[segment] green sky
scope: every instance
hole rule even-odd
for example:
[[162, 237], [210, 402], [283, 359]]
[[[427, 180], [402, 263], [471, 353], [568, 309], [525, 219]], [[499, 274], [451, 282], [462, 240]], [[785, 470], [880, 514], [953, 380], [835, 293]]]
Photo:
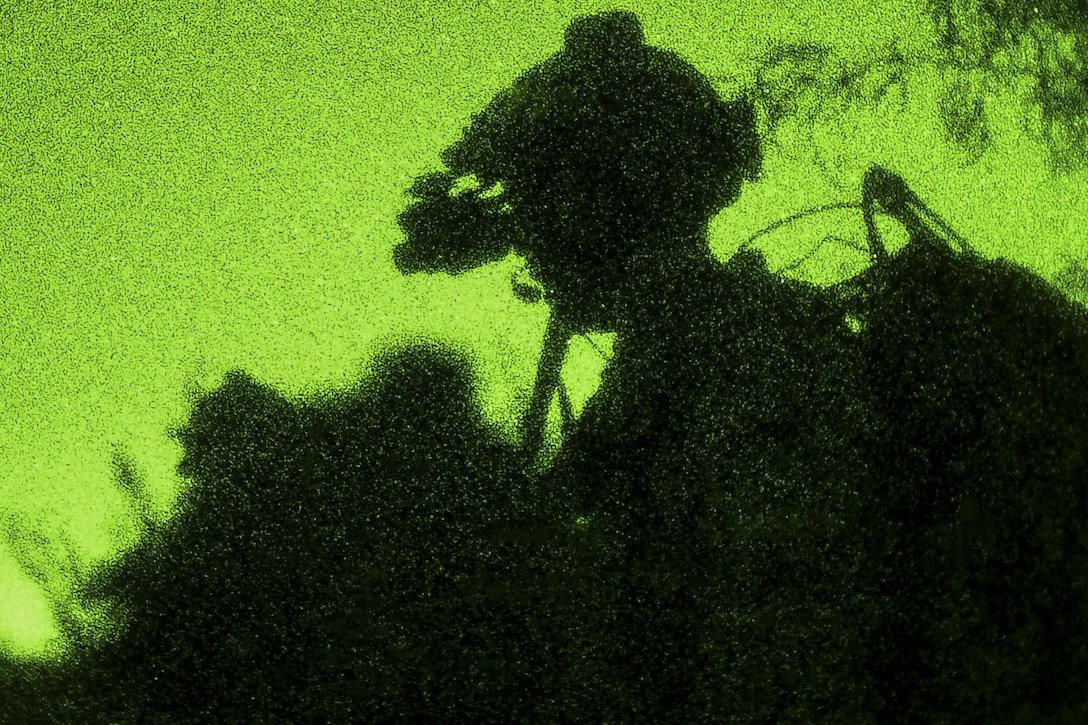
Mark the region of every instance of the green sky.
[[[378, 342], [397, 334], [427, 334], [467, 345], [477, 352], [487, 412], [502, 424], [519, 414], [516, 400], [530, 388], [547, 310], [519, 302], [510, 290], [514, 259], [455, 278], [402, 278], [391, 264], [391, 248], [401, 239], [394, 220], [412, 176], [435, 167], [438, 154], [496, 91], [559, 48], [565, 23], [585, 12], [623, 6], [639, 12], [649, 42], [676, 50], [727, 89], [750, 78], [753, 59], [770, 40], [827, 42], [853, 60], [898, 38], [908, 47], [925, 48], [930, 31], [915, 3], [736, 2], [446, 2], [62, 3], [7, 1], [0, 9], [0, 282], [0, 383], [2, 387], [0, 525], [30, 525], [45, 537], [37, 544], [24, 532], [12, 535], [27, 557], [72, 548], [76, 572], [133, 541], [125, 499], [111, 486], [109, 460], [115, 445], [125, 446], [150, 483], [162, 516], [180, 485], [172, 470], [181, 454], [164, 432], [185, 415], [185, 390], [192, 385], [216, 387], [227, 369], [241, 368], [290, 395], [349, 380]], [[1084, 214], [1073, 204], [1086, 177], [1050, 181], [1042, 170], [1041, 151], [1017, 135], [1015, 118], [997, 115], [998, 144], [973, 167], [941, 140], [930, 76], [913, 80], [906, 109], [884, 107], [839, 115], [814, 137], [786, 131], [780, 149], [769, 150], [765, 175], [713, 227], [713, 249], [724, 258], [749, 234], [803, 207], [858, 198], [860, 173], [870, 162], [890, 165], [985, 254], [1010, 256], [1052, 275], [1064, 254], [1084, 243]], [[9, 549], [0, 550], [0, 643], [22, 652], [42, 649], [54, 630], [44, 590], [19, 572]], [[809, 223], [761, 240], [771, 266], [785, 266], [831, 229]], [[579, 403], [590, 394], [603, 360], [588, 344], [577, 344], [565, 372]], [[802, 272], [813, 279], [856, 271], [859, 258], [841, 250]], [[860, 220], [846, 215], [833, 221], [861, 238]], [[812, 152], [817, 146], [833, 175], [817, 170]], [[58, 593], [71, 582], [55, 572]]]

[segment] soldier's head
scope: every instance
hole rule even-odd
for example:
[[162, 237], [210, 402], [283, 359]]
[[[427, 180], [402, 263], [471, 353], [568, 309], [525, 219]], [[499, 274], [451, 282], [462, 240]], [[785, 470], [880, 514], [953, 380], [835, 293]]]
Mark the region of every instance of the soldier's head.
[[483, 188], [500, 183], [504, 207], [520, 229], [514, 248], [525, 256], [554, 308], [577, 327], [609, 327], [615, 316], [615, 297], [638, 260], [660, 266], [663, 257], [681, 259], [706, 252], [706, 227], [713, 215], [737, 198], [743, 181], [757, 178], [762, 158], [752, 105], [744, 99], [724, 102], [703, 75], [673, 52], [645, 45], [639, 20], [632, 12], [618, 11], [578, 18], [567, 27], [563, 51], [528, 71], [473, 118], [461, 140], [443, 152], [442, 159], [454, 175], [475, 175]]

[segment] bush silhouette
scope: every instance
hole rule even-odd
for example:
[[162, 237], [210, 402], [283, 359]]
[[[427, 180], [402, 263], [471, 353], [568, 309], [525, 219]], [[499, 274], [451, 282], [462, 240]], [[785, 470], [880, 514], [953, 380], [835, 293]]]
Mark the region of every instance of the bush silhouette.
[[414, 718], [488, 722], [527, 717], [548, 700], [546, 667], [559, 675], [542, 598], [550, 587], [559, 526], [529, 504], [514, 464], [520, 459], [481, 418], [467, 361], [448, 350], [418, 343], [382, 354], [370, 375], [355, 390], [294, 404], [241, 372], [228, 374], [222, 386], [198, 399], [187, 424], [176, 432], [185, 452], [178, 470], [191, 481], [170, 524], [151, 530], [138, 547], [99, 572], [82, 595], [115, 603], [121, 628], [107, 644], [81, 648], [62, 666], [6, 675], [31, 687], [22, 721], [93, 722], [397, 721]]

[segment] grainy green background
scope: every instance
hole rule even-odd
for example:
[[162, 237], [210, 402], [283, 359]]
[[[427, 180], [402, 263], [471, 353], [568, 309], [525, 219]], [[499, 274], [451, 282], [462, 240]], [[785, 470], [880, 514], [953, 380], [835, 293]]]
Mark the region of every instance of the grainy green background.
[[[620, 6], [639, 12], [649, 42], [679, 51], [726, 90], [751, 79], [752, 60], [771, 40], [828, 42], [850, 60], [898, 38], [909, 48], [933, 42], [927, 20], [912, 0], [828, 3], [818, 0], [757, 3], [469, 1], [331, 2], [48, 3], [6, 0], [0, 7], [0, 396], [0, 510], [11, 541], [0, 552], [0, 645], [13, 652], [43, 651], [54, 631], [47, 590], [19, 572], [10, 548], [45, 561], [71, 547], [75, 574], [134, 540], [125, 499], [111, 486], [109, 460], [115, 444], [126, 448], [153, 490], [158, 515], [166, 516], [180, 483], [172, 471], [180, 454], [164, 431], [184, 417], [187, 386], [216, 387], [226, 369], [242, 368], [291, 395], [350, 380], [376, 344], [396, 333], [424, 333], [463, 343], [477, 352], [486, 410], [500, 424], [509, 425], [532, 379], [547, 310], [517, 302], [509, 286], [516, 259], [458, 277], [400, 278], [390, 260], [399, 236], [394, 219], [412, 175], [431, 169], [473, 112], [526, 68], [560, 49], [563, 28], [575, 15]], [[1039, 148], [1017, 135], [1016, 103], [993, 98], [996, 145], [976, 165], [962, 169], [963, 153], [942, 141], [930, 76], [913, 79], [906, 109], [886, 105], [838, 117], [814, 137], [834, 177], [817, 171], [807, 136], [787, 130], [778, 149], [768, 149], [766, 172], [713, 226], [713, 248], [725, 259], [749, 234], [802, 207], [858, 197], [860, 174], [870, 162], [890, 164], [985, 254], [1011, 256], [1053, 276], [1063, 254], [1086, 242], [1072, 203], [1086, 176], [1048, 180]], [[833, 228], [862, 239], [861, 221], [848, 215], [770, 235], [760, 242], [773, 268], [784, 266]], [[578, 405], [591, 393], [603, 359], [584, 343], [576, 346], [565, 372]], [[851, 273], [864, 259], [841, 250], [802, 270], [809, 278], [826, 281]], [[74, 577], [56, 568], [47, 587], [62, 600]], [[43, 534], [37, 543], [16, 523]]]

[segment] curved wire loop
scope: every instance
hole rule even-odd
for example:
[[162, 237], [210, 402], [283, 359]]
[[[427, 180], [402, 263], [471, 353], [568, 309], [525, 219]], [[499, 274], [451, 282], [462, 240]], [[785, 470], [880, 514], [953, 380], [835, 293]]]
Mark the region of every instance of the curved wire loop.
[[836, 202], [802, 210], [769, 225], [751, 235], [740, 246], [741, 251], [747, 249], [760, 237], [773, 232], [782, 227], [788, 225], [806, 217], [830, 211], [848, 209], [862, 209], [862, 205], [857, 202]]

